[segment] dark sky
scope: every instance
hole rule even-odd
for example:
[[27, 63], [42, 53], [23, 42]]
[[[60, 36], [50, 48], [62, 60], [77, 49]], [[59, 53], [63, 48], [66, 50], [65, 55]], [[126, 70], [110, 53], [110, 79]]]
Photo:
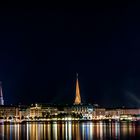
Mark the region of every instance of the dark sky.
[[74, 102], [75, 88], [76, 72], [78, 72], [82, 99], [83, 102], [96, 103], [102, 106], [112, 107], [115, 106], [140, 106], [140, 16], [139, 5], [137, 4], [126, 3], [126, 4], [109, 5], [105, 4], [92, 5], [89, 7], [63, 7], [59, 8], [53, 6], [49, 8], [44, 6], [40, 7], [14, 7], [5, 6], [0, 8], [0, 79], [3, 84], [4, 97], [6, 104], [29, 103], [39, 102], [48, 103], [70, 103]]

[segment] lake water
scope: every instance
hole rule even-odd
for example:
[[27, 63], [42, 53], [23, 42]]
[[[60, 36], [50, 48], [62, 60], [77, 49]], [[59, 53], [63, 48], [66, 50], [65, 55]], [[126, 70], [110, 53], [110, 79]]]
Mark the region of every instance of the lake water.
[[14, 124], [0, 125], [0, 140], [109, 140], [115, 139], [122, 140], [137, 140], [135, 139], [139, 140], [140, 138], [140, 125], [133, 123], [106, 123], [100, 122], [96, 123], [90, 122], [70, 122], [58, 123], [54, 122], [56, 123], [36, 123], [18, 124]]

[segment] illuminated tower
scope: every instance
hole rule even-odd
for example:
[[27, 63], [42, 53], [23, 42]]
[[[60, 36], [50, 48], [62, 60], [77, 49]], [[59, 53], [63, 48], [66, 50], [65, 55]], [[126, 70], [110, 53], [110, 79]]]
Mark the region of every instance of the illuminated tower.
[[2, 83], [0, 81], [0, 105], [4, 105], [3, 95], [2, 88]]
[[81, 102], [80, 91], [78, 77], [78, 73], [77, 73], [76, 86], [76, 93], [75, 100], [74, 104], [79, 105], [77, 104], [81, 104]]

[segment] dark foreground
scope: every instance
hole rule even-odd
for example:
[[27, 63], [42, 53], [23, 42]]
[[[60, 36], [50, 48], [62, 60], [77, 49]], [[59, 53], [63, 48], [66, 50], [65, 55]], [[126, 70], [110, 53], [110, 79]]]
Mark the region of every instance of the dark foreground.
[[98, 122], [94, 123], [92, 122], [61, 122], [45, 123], [33, 122], [35, 123], [16, 124], [12, 124], [0, 125], [0, 140], [66, 140], [106, 140], [110, 139], [127, 140], [139, 140], [140, 138], [140, 124], [128, 122], [124, 122], [118, 123], [119, 122], [113, 123], [108, 123]]

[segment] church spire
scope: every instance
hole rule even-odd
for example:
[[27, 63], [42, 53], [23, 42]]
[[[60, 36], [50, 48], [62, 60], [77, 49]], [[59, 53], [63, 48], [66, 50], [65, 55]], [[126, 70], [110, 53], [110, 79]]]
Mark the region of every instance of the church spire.
[[75, 100], [74, 104], [81, 104], [80, 90], [79, 85], [78, 76], [78, 72], [76, 75], [76, 93]]
[[0, 105], [4, 105], [3, 95], [2, 88], [2, 82], [0, 82]]

